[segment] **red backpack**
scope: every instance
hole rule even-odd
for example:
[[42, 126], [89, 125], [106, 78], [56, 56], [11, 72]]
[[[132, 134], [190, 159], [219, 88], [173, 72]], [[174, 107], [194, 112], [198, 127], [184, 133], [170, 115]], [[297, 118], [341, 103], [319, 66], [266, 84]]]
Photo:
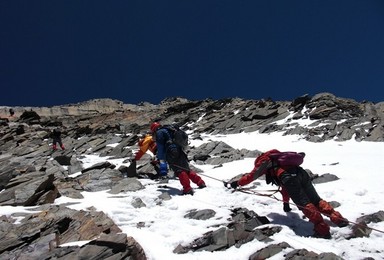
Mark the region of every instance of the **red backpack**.
[[300, 166], [303, 162], [305, 155], [305, 153], [300, 152], [300, 153], [288, 151], [289, 152], [273, 152], [268, 154], [268, 155], [272, 162], [274, 167], [278, 167], [285, 168]]

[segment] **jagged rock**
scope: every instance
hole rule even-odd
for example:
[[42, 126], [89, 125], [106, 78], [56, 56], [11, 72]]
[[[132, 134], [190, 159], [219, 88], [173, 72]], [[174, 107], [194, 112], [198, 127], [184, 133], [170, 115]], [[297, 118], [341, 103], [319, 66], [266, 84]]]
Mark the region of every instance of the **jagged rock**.
[[[99, 169], [95, 169], [86, 171], [86, 173], [74, 178], [81, 187], [86, 191], [99, 191], [112, 189], [116, 185], [122, 180], [122, 177], [120, 171], [114, 169], [104, 168]], [[108, 166], [110, 164], [103, 164]]]
[[[335, 175], [328, 173], [324, 173], [326, 174], [318, 175], [312, 175], [312, 182], [316, 184], [324, 183], [338, 180], [339, 178]], [[307, 170], [306, 170], [307, 172], [309, 171]]]
[[[144, 252], [140, 245], [132, 238], [128, 238], [126, 234], [120, 233], [121, 231], [104, 213], [91, 210], [89, 212], [85, 211], [77, 211], [61, 206], [50, 206], [45, 208], [41, 208], [39, 213], [26, 214], [25, 218], [17, 225], [10, 223], [1, 226], [0, 238], [0, 258], [5, 259], [41, 259], [41, 255], [45, 255], [46, 259], [71, 259], [81, 256], [85, 259], [113, 257], [119, 259], [126, 257], [133, 257], [136, 259], [146, 259]], [[57, 246], [70, 242], [82, 241], [80, 240], [94, 240], [81, 247], [69, 247], [57, 248]], [[26, 258], [19, 258], [20, 255], [25, 255], [27, 253]]]
[[146, 205], [140, 198], [136, 198], [132, 201], [131, 205], [135, 208], [147, 207], [146, 206]]
[[115, 167], [116, 166], [107, 161], [99, 163], [98, 163], [90, 167], [83, 170], [82, 169], [82, 173], [85, 173], [89, 171], [104, 169], [111, 168], [109, 169], [114, 169]]
[[35, 111], [31, 110], [29, 111], [24, 111], [20, 116], [20, 120], [22, 120], [22, 121], [31, 123], [32, 122], [38, 122], [41, 118]]
[[307, 94], [304, 95], [296, 98], [295, 98], [290, 105], [295, 112], [296, 112], [302, 109], [311, 99], [311, 97]]
[[205, 220], [214, 217], [216, 213], [214, 210], [209, 209], [205, 209], [203, 210], [194, 210], [185, 215], [184, 217], [187, 218], [199, 220]]
[[365, 237], [369, 237], [372, 231], [373, 230], [368, 227], [367, 223], [363, 222], [357, 222], [352, 228], [352, 234], [347, 238], [351, 239], [349, 238]]
[[0, 193], [0, 205], [23, 206], [28, 206], [39, 205], [47, 203], [53, 203], [55, 199], [60, 196], [56, 188], [53, 183], [54, 179], [54, 175], [52, 174], [47, 175], [42, 172], [35, 172], [28, 174], [17, 176], [10, 181], [5, 187], [4, 191]]
[[[266, 217], [258, 216], [255, 212], [242, 208], [233, 209], [232, 220], [226, 227], [222, 227], [216, 230], [208, 232], [202, 237], [194, 240], [193, 242], [186, 246], [178, 245], [173, 252], [180, 254], [186, 253], [191, 250], [194, 251], [214, 251], [223, 250], [235, 245], [238, 247], [254, 239], [261, 241], [272, 241], [269, 237], [276, 233], [281, 231], [281, 227], [277, 227], [258, 229], [254, 229], [261, 225], [270, 223]], [[206, 217], [206, 211], [199, 211], [187, 214], [187, 216], [202, 216]], [[212, 214], [210, 210], [208, 216]]]
[[360, 217], [356, 220], [356, 222], [352, 227], [352, 234], [348, 237], [349, 239], [353, 238], [364, 237], [369, 237], [372, 231], [372, 229], [368, 227], [368, 224], [374, 222], [372, 223], [376, 223], [384, 221], [384, 211], [380, 210], [378, 212]]
[[117, 194], [123, 192], [132, 191], [136, 191], [146, 188], [135, 178], [124, 178], [119, 182], [114, 185], [109, 192], [109, 193], [113, 194]]
[[323, 260], [343, 260], [343, 258], [333, 253], [324, 253], [318, 254], [314, 252], [306, 250], [307, 249], [297, 249], [288, 253], [285, 257], [286, 260], [296, 260], [300, 259]]
[[239, 150], [233, 148], [227, 144], [223, 142], [217, 142], [213, 141], [208, 143], [203, 144], [196, 148], [189, 150], [189, 157], [197, 161], [200, 157], [200, 161], [202, 161], [206, 164], [219, 165], [223, 163], [241, 159], [247, 157], [255, 158], [260, 152], [258, 151], [250, 151], [246, 149]]
[[76, 157], [72, 155], [69, 162], [68, 169], [68, 173], [69, 175], [77, 173], [82, 171], [83, 169], [83, 167], [81, 163]]
[[267, 259], [279, 253], [285, 249], [291, 247], [288, 243], [284, 242], [282, 243], [270, 245], [264, 248], [259, 250], [253, 254], [249, 257], [249, 260], [256, 260], [263, 259]]
[[54, 159], [55, 160], [61, 165], [63, 165], [70, 166], [71, 164], [71, 157], [64, 155], [58, 155], [60, 156], [55, 156]]
[[80, 184], [79, 183], [73, 180], [69, 179], [58, 179], [54, 181], [55, 188], [56, 187], [57, 188], [61, 196], [64, 196], [69, 198], [78, 199], [82, 199], [84, 198], [81, 194], [82, 191], [84, 191]]
[[159, 195], [159, 199], [161, 200], [168, 201], [166, 200], [171, 200], [171, 197], [169, 193], [167, 192], [163, 192]]

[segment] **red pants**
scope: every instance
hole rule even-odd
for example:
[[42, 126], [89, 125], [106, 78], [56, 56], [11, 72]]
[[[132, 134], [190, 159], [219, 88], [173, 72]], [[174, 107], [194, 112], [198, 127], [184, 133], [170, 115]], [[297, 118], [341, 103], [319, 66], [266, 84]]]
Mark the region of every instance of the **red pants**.
[[327, 202], [321, 199], [317, 207], [314, 204], [310, 203], [301, 209], [304, 214], [314, 225], [314, 230], [319, 234], [324, 236], [328, 234], [330, 229], [329, 224], [325, 223], [323, 218], [321, 214], [322, 213], [330, 217], [330, 220], [337, 225], [343, 221], [345, 221], [343, 217], [339, 212], [334, 210], [332, 206]]
[[190, 185], [190, 181], [191, 181], [197, 185], [200, 186], [204, 184], [205, 184], [201, 177], [197, 175], [194, 171], [189, 171], [189, 173], [185, 171], [183, 171], [179, 173], [178, 177], [180, 182], [183, 187], [183, 192], [186, 193], [190, 191], [192, 189]]

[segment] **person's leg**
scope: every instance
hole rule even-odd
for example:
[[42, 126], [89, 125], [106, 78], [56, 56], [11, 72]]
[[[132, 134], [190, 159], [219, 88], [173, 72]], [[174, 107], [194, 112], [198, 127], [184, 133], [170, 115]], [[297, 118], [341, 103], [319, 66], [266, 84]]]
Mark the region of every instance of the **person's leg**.
[[315, 205], [311, 203], [308, 203], [302, 210], [303, 214], [309, 219], [310, 223], [311, 221], [314, 225], [314, 229], [315, 233], [314, 236], [316, 236], [324, 238], [330, 238], [330, 228], [328, 224], [324, 222], [324, 220], [322, 216]]
[[176, 166], [177, 167], [183, 171], [186, 171], [190, 180], [201, 188], [205, 188], [206, 187], [205, 183], [200, 176], [197, 175], [196, 172], [191, 170], [189, 165], [188, 158], [186, 154], [183, 150], [180, 149], [180, 156]]
[[188, 175], [187, 172], [189, 172], [189, 165], [185, 163], [185, 160], [183, 155], [180, 151], [180, 149], [170, 149], [168, 153], [167, 154], [167, 161], [169, 165], [174, 172], [176, 177], [178, 177], [181, 184], [183, 188], [183, 194], [193, 194], [193, 191], [190, 185], [190, 180]]
[[53, 150], [56, 150], [57, 148], [57, 147], [56, 143], [57, 145], [57, 141], [54, 137], [53, 141], [53, 145], [52, 146]]
[[337, 211], [335, 211], [331, 205], [327, 202], [326, 201], [321, 199], [314, 187], [312, 183], [309, 175], [305, 170], [301, 168], [301, 173], [303, 177], [303, 183], [305, 192], [309, 198], [312, 203], [316, 206], [320, 213], [324, 214], [330, 218], [332, 222], [341, 227], [348, 225], [348, 221]]
[[313, 185], [311, 179], [309, 175], [303, 168], [299, 167], [297, 172], [301, 179], [302, 187], [307, 197], [309, 198], [310, 202], [317, 206], [319, 202], [321, 199]]
[[184, 171], [183, 171], [179, 173], [178, 176], [180, 182], [183, 187], [183, 194], [193, 194], [193, 191], [190, 185], [190, 180], [187, 173]]
[[188, 175], [191, 181], [201, 188], [205, 188], [206, 187], [205, 183], [200, 176], [195, 173], [197, 172], [191, 171], [190, 170]]
[[58, 141], [61, 148], [63, 151], [65, 149], [62, 142], [61, 137]]
[[325, 238], [330, 238], [329, 229], [329, 225], [324, 222], [324, 220], [319, 211], [316, 207], [310, 200], [303, 188], [303, 175], [297, 170], [290, 170], [290, 172], [287, 171], [283, 172], [280, 178], [282, 184], [293, 201], [298, 207], [314, 226], [315, 235]]
[[293, 202], [301, 209], [300, 207], [303, 207], [308, 204], [311, 203], [310, 199], [308, 198], [302, 187], [301, 180], [301, 176], [296, 173], [292, 171], [288, 172], [289, 171], [286, 171], [281, 174], [279, 179], [280, 179], [281, 184], [286, 193], [290, 196]]
[[328, 202], [324, 200], [320, 200], [318, 207], [319, 211], [329, 217], [331, 221], [340, 227], [343, 227], [348, 225], [348, 220], [343, 217], [339, 212], [334, 210], [334, 209]]

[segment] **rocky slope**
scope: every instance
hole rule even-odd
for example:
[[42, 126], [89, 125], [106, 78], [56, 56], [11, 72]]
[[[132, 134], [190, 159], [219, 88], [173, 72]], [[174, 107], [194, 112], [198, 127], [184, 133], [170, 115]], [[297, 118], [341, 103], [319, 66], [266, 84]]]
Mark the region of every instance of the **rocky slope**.
[[[256, 100], [247, 100], [236, 98], [217, 100], [209, 100], [192, 101], [181, 98], [167, 98], [157, 105], [146, 103], [135, 105], [125, 104], [120, 101], [108, 99], [91, 100], [87, 102], [53, 107], [13, 107], [17, 122], [48, 127], [61, 124], [80, 135], [82, 130], [90, 134], [95, 134], [113, 131], [140, 133], [147, 130], [149, 124], [156, 119], [161, 119], [163, 123], [170, 123], [175, 122], [193, 129], [195, 133], [235, 133], [259, 130], [261, 132], [282, 131], [288, 134], [300, 134], [310, 141], [318, 142], [331, 139], [343, 141], [351, 139], [371, 141], [383, 141], [384, 102], [377, 103], [367, 102], [359, 103], [351, 99], [336, 97], [329, 93], [321, 93], [312, 97], [305, 95], [290, 101]], [[9, 120], [9, 107], [0, 107], [0, 115], [2, 115], [2, 124]], [[32, 118], [21, 120], [20, 116], [27, 111], [35, 111], [40, 118], [36, 119]], [[298, 122], [308, 120], [307, 127], [298, 126]], [[286, 117], [291, 114], [290, 119], [284, 122], [278, 121]], [[15, 121], [12, 117], [11, 122]]]
[[[0, 217], [2, 224], [0, 230], [0, 255], [2, 259], [25, 259], [19, 256], [28, 251], [29, 259], [39, 259], [42, 254], [46, 255], [44, 259], [72, 259], [73, 255], [89, 258], [97, 256], [102, 257], [92, 259], [122, 259], [130, 257], [134, 259], [147, 259], [140, 245], [129, 234], [121, 235], [119, 228], [104, 214], [92, 208], [77, 212], [63, 206], [53, 206], [52, 203], [61, 196], [81, 198], [81, 192], [107, 190], [114, 194], [144, 188], [137, 177], [127, 178], [122, 177], [127, 173], [126, 167], [119, 168], [107, 162], [84, 168], [79, 159], [83, 155], [96, 154], [113, 158], [130, 158], [137, 142], [138, 135], [148, 131], [149, 124], [155, 120], [159, 120], [164, 124], [176, 122], [190, 132], [190, 138], [198, 138], [202, 133], [223, 134], [257, 131], [264, 133], [280, 131], [287, 135], [298, 134], [309, 141], [320, 142], [331, 139], [342, 141], [352, 139], [376, 142], [384, 142], [384, 102], [377, 103], [367, 102], [359, 103], [353, 100], [337, 97], [329, 93], [321, 93], [312, 97], [305, 95], [289, 101], [229, 99], [192, 101], [181, 98], [169, 98], [156, 105], [145, 103], [133, 105], [110, 99], [91, 100], [87, 102], [53, 107], [0, 107], [0, 191], [0, 206], [39, 206], [29, 213], [23, 214], [19, 224], [15, 219], [22, 216]], [[211, 164], [216, 165], [246, 157], [254, 157], [258, 151], [237, 151], [225, 144], [213, 142], [200, 147], [191, 147], [187, 156], [201, 164]], [[63, 141], [67, 150], [52, 152], [50, 134], [53, 128], [59, 126], [63, 129]], [[77, 246], [61, 248], [56, 245], [81, 240], [93, 240], [82, 247]], [[244, 219], [244, 214], [251, 219], [255, 219], [255, 214], [240, 209], [241, 218], [237, 214], [234, 219]], [[263, 239], [273, 231], [266, 230], [264, 234], [254, 234], [249, 239], [259, 236]], [[213, 250], [216, 246], [203, 244], [204, 238], [200, 243]], [[76, 177], [68, 177], [80, 171], [84, 173]], [[15, 114], [10, 117], [8, 109], [13, 109]], [[185, 251], [187, 248], [180, 248], [175, 251]], [[146, 173], [146, 165], [141, 172]]]

